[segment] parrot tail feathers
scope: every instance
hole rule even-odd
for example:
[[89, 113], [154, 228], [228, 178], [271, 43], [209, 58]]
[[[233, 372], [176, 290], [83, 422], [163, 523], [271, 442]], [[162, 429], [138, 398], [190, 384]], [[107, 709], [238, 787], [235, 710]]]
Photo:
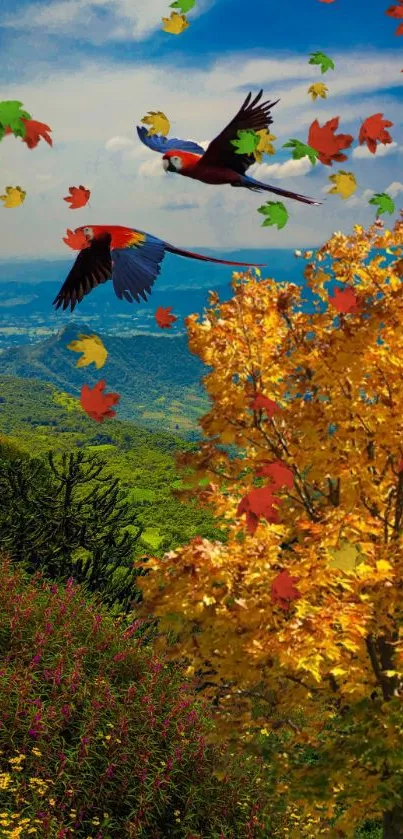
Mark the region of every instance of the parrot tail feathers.
[[166, 251], [183, 257], [189, 258], [221, 264], [237, 266], [252, 267], [266, 267], [266, 264], [259, 264], [243, 262], [237, 262], [224, 260], [203, 255], [190, 251], [177, 248], [165, 242], [165, 247]]
[[251, 190], [258, 192], [263, 191], [267, 191], [283, 197], [292, 199], [310, 205], [319, 205], [322, 203], [306, 196], [289, 191], [257, 181], [245, 175], [241, 185]]

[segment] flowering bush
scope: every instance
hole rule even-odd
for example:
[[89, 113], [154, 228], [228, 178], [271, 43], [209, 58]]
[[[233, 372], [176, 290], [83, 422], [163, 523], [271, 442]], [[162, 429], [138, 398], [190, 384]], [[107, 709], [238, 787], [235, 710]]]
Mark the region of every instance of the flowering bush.
[[192, 697], [178, 667], [152, 655], [134, 636], [138, 624], [123, 629], [108, 613], [106, 607], [96, 607], [70, 579], [66, 586], [49, 584], [38, 572], [33, 578], [6, 558], [0, 556], [0, 835], [12, 839], [34, 835], [40, 839], [115, 839], [160, 839], [166, 837], [189, 839], [250, 839], [259, 836], [260, 807], [256, 803], [256, 792], [264, 786], [262, 765], [256, 760], [244, 764], [218, 747], [206, 744], [205, 735], [211, 726], [204, 703]]

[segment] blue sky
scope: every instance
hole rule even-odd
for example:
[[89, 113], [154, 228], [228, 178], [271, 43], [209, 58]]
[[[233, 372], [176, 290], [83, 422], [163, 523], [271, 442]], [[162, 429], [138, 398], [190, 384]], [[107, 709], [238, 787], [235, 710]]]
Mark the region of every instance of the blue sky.
[[[1, 99], [21, 99], [34, 118], [49, 124], [53, 128], [54, 149], [42, 143], [32, 151], [13, 137], [4, 138], [0, 147], [0, 193], [6, 185], [21, 185], [28, 193], [23, 206], [8, 210], [1, 207], [0, 257], [65, 257], [70, 253], [61, 240], [67, 228], [91, 223], [128, 225], [150, 232], [180, 247], [217, 249], [306, 247], [323, 243], [335, 230], [350, 231], [354, 223], [369, 224], [376, 214], [367, 199], [375, 192], [390, 191], [398, 210], [402, 206], [403, 116], [402, 95], [403, 39], [393, 35], [398, 22], [384, 14], [391, 0], [367, 0], [364, 14], [362, 0], [337, 0], [330, 4], [309, 0], [247, 4], [238, 0], [199, 0], [189, 15], [190, 27], [178, 37], [161, 32], [161, 15], [170, 16], [169, 0], [58, 0], [50, 3], [3, 2], [0, 15], [0, 47], [2, 58]], [[250, 172], [260, 179], [325, 201], [321, 208], [285, 202], [291, 218], [283, 230], [261, 227], [262, 217], [255, 211], [267, 200], [277, 200], [271, 195], [201, 185], [163, 172], [160, 157], [142, 146], [134, 135], [134, 127], [149, 110], [163, 110], [171, 122], [170, 135], [205, 143], [213, 138], [233, 116], [248, 91], [262, 88], [266, 97], [282, 99], [273, 111], [276, 154]], [[340, 115], [340, 130], [355, 137], [346, 162], [330, 167], [292, 160], [281, 144], [294, 136], [306, 142], [309, 125], [317, 117], [320, 123]], [[382, 146], [374, 157], [356, 144], [360, 120], [380, 111], [393, 122], [391, 147]], [[325, 194], [331, 186], [328, 177], [340, 169], [354, 172], [358, 185], [356, 194], [347, 201]], [[91, 206], [72, 212], [62, 199], [70, 186], [82, 183], [92, 189]], [[309, 53], [321, 50], [333, 58], [337, 69], [323, 75], [308, 63]], [[314, 81], [323, 81], [329, 88], [328, 99], [312, 102], [306, 91]]]

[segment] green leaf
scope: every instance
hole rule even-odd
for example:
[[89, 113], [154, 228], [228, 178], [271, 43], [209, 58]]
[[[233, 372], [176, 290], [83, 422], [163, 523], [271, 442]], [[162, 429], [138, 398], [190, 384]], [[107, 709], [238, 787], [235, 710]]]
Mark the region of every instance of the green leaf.
[[282, 229], [287, 223], [289, 216], [287, 209], [282, 202], [276, 202], [268, 201], [267, 203], [258, 209], [258, 211], [267, 217], [261, 226], [268, 226], [277, 225], [278, 229]]
[[251, 130], [238, 130], [237, 135], [238, 139], [229, 141], [236, 147], [236, 153], [241, 154], [253, 154], [253, 153], [259, 144], [261, 138], [255, 131]]
[[5, 134], [5, 128], [1, 123], [0, 125], [0, 141], [2, 140]]
[[192, 9], [195, 5], [195, 0], [176, 0], [170, 4], [171, 9], [172, 8], [180, 9], [181, 13], [185, 14]]
[[378, 207], [378, 216], [386, 212], [392, 214], [395, 210], [395, 205], [392, 199], [388, 194], [384, 192], [385, 193], [377, 193], [369, 200], [368, 204], [374, 205]]
[[329, 69], [335, 70], [335, 66], [333, 60], [324, 53], [319, 51], [320, 52], [311, 53], [310, 56], [309, 64], [313, 65], [317, 65], [321, 66], [321, 74], [325, 73]]
[[287, 143], [283, 144], [282, 148], [293, 148], [292, 158], [298, 160], [306, 156], [308, 157], [312, 165], [316, 164], [319, 153], [317, 150], [302, 142], [297, 139], [290, 139]]
[[25, 139], [26, 127], [22, 119], [31, 119], [31, 115], [27, 112], [21, 109], [22, 102], [13, 100], [0, 101], [0, 123], [4, 128], [9, 127], [14, 135]]

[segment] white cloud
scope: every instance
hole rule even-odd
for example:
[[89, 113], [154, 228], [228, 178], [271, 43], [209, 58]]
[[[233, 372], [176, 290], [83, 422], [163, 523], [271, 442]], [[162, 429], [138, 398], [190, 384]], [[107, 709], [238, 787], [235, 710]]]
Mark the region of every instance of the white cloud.
[[378, 158], [387, 156], [398, 151], [403, 152], [403, 146], [399, 146], [397, 142], [392, 141], [392, 143], [385, 145], [381, 144], [377, 144], [375, 155], [368, 149], [367, 145], [359, 146], [353, 149], [352, 156], [353, 158], [366, 159], [371, 159], [373, 160]]
[[297, 160], [291, 159], [282, 163], [277, 163], [269, 164], [265, 163], [255, 164], [248, 170], [248, 174], [257, 180], [278, 179], [289, 177], [296, 177], [305, 175], [312, 170], [312, 165], [307, 157]]
[[387, 192], [392, 198], [395, 198], [399, 193], [403, 192], [403, 186], [402, 182], [394, 181], [383, 191]]
[[158, 158], [154, 158], [142, 163], [138, 169], [138, 174], [143, 176], [150, 177], [160, 177], [164, 178], [166, 174], [163, 168], [160, 155]]
[[119, 152], [124, 150], [136, 148], [134, 141], [126, 137], [116, 136], [111, 138], [107, 141], [105, 145], [105, 149], [109, 151], [115, 151]]

